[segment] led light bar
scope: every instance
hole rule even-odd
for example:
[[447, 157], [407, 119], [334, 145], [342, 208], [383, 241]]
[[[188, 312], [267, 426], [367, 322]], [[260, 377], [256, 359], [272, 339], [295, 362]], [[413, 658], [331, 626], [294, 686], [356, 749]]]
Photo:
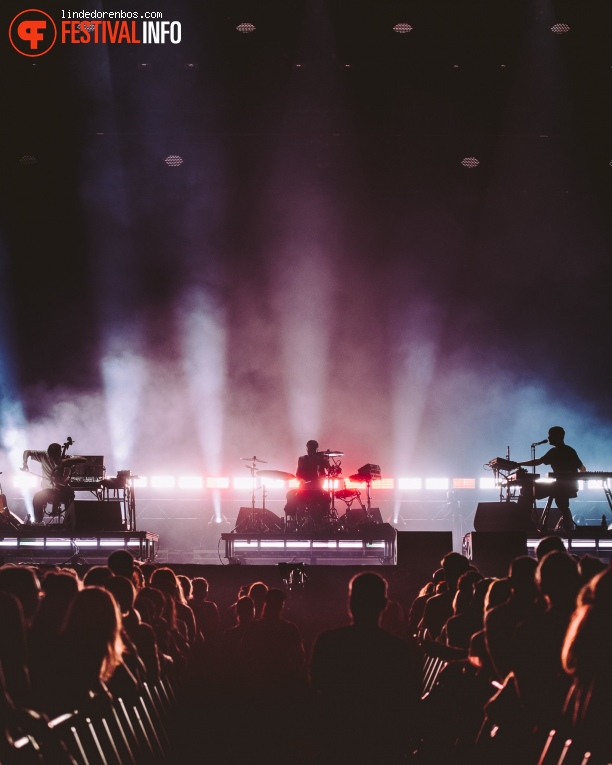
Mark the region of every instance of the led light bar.
[[425, 478], [425, 486], [426, 490], [448, 490], [449, 486], [449, 478]]

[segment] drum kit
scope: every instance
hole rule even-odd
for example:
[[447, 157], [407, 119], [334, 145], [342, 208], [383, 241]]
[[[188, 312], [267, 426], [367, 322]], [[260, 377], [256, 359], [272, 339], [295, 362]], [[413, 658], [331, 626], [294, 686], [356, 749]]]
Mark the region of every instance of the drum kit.
[[[379, 466], [368, 464], [359, 469], [358, 473], [350, 476], [350, 481], [367, 485], [366, 504], [361, 500], [362, 492], [355, 488], [347, 488], [339, 458], [345, 456], [343, 451], [329, 449], [320, 453], [323, 457], [325, 490], [313, 490], [303, 487], [294, 492], [293, 501], [285, 506], [285, 518], [280, 521], [285, 532], [324, 532], [359, 531], [378, 522], [373, 515], [371, 505], [371, 483], [381, 477]], [[261, 533], [278, 531], [278, 517], [266, 510], [267, 484], [269, 480], [286, 482], [297, 478], [294, 474], [284, 471], [258, 467], [269, 463], [254, 456], [240, 459], [248, 463], [244, 466], [250, 471], [252, 481], [250, 514], [234, 529], [244, 533]], [[256, 492], [262, 490], [262, 508], [256, 508]], [[345, 504], [338, 512], [336, 500]], [[267, 516], [275, 520], [272, 524]], [[353, 509], [355, 502], [359, 508]]]

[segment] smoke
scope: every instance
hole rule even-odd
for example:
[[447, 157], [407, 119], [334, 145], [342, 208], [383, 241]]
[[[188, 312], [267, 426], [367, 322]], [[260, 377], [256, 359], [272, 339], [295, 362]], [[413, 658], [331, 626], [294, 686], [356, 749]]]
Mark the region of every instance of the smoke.
[[201, 289], [194, 289], [183, 294], [179, 309], [179, 323], [182, 340], [183, 365], [190, 397], [192, 417], [196, 427], [204, 460], [204, 469], [208, 474], [217, 475], [222, 471], [224, 429], [226, 375], [226, 348], [224, 311]]

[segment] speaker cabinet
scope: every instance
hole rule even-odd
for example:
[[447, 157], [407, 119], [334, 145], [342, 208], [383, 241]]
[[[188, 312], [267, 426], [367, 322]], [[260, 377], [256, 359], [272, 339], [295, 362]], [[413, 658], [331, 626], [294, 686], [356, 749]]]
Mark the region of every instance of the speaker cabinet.
[[478, 503], [474, 518], [474, 529], [479, 532], [528, 531], [535, 530], [531, 517], [531, 509], [527, 503], [523, 504], [512, 502], [488, 502]]
[[464, 554], [469, 558], [480, 573], [487, 577], [507, 577], [511, 562], [517, 557], [527, 555], [527, 532], [515, 531], [501, 532], [477, 531], [466, 535], [464, 539]]
[[123, 523], [121, 502], [117, 500], [104, 501], [90, 500], [80, 500], [74, 502], [66, 511], [65, 524], [71, 526], [74, 531], [123, 531]]
[[[366, 510], [361, 507], [357, 507], [349, 510], [340, 518], [345, 521], [347, 529], [351, 531], [355, 531], [361, 528], [365, 528], [364, 525], [367, 519], [367, 515]], [[381, 513], [379, 508], [371, 506], [370, 511], [371, 522], [378, 524], [382, 524], [383, 522]]]
[[252, 530], [253, 532], [257, 528], [268, 531], [278, 533], [282, 533], [284, 529], [283, 519], [268, 509], [259, 508], [255, 508], [254, 512], [255, 528], [252, 528], [253, 513], [253, 509], [249, 507], [240, 507], [237, 519], [235, 529], [237, 533], [245, 533]]

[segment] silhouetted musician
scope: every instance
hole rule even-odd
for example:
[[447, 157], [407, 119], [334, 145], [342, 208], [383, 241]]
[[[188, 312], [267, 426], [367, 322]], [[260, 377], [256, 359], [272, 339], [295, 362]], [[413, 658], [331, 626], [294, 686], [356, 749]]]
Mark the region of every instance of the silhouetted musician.
[[571, 477], [556, 480], [550, 484], [538, 483], [534, 484], [535, 498], [539, 499], [549, 496], [553, 498], [562, 516], [561, 522], [564, 530], [570, 531], [575, 527], [569, 505], [569, 499], [577, 497], [578, 487], [578, 473], [585, 472], [586, 468], [575, 450], [564, 442], [565, 432], [561, 426], [554, 426], [548, 430], [548, 441], [552, 447], [540, 458], [516, 463], [520, 466], [537, 466], [542, 464], [551, 465], [553, 473], [576, 474], [576, 478]]
[[323, 481], [326, 475], [326, 469], [329, 463], [327, 456], [317, 451], [319, 444], [315, 440], [311, 440], [306, 443], [307, 449], [307, 454], [299, 457], [296, 472], [296, 476], [302, 483], [302, 488], [307, 490], [316, 489], [323, 489]]
[[329, 463], [328, 455], [318, 452], [319, 443], [314, 440], [309, 440], [306, 445], [308, 453], [299, 457], [295, 476], [302, 482], [299, 490], [290, 490], [287, 494], [287, 503], [285, 509], [286, 515], [295, 519], [305, 512], [307, 507], [311, 515], [311, 519], [317, 523], [329, 503], [329, 493], [323, 489], [323, 482], [326, 476]]
[[74, 499], [74, 493], [68, 485], [70, 470], [66, 467], [66, 463], [70, 462], [70, 458], [65, 458], [64, 451], [59, 443], [51, 443], [46, 451], [36, 450], [26, 450], [23, 454], [23, 465], [22, 470], [28, 471], [28, 458], [40, 463], [42, 471], [42, 490], [35, 493], [32, 499], [35, 523], [42, 523], [46, 505], [51, 504], [55, 506], [63, 505], [66, 509]]

